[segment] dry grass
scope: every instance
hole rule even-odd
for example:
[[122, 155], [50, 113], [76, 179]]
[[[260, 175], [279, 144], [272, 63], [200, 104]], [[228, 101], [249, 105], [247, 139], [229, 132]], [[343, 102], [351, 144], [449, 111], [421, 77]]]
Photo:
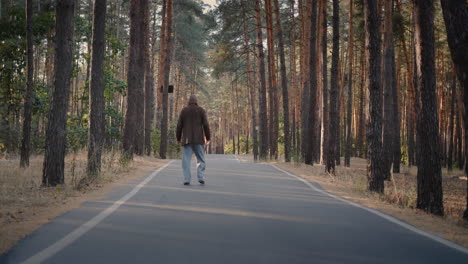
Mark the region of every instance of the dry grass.
[[65, 170], [65, 184], [54, 187], [41, 187], [43, 157], [39, 156], [32, 157], [29, 168], [19, 168], [19, 159], [0, 160], [0, 238], [0, 253], [7, 251], [14, 243], [40, 226], [66, 211], [77, 207], [84, 201], [98, 198], [111, 191], [113, 186], [117, 184], [122, 184], [146, 175], [152, 170], [164, 163], [155, 159], [137, 157], [132, 163], [120, 160], [120, 154], [116, 152], [110, 152], [105, 154], [102, 159], [102, 173], [93, 184], [84, 186], [80, 182], [86, 175], [86, 152], [71, 153], [66, 157]]
[[[366, 172], [367, 160], [354, 158], [351, 161], [351, 167], [338, 166], [335, 177], [326, 173], [324, 166], [317, 164], [311, 166], [299, 163], [270, 162], [303, 178], [317, 182], [326, 190], [369, 207], [385, 212], [421, 228], [440, 235], [447, 239], [468, 247], [468, 222], [461, 220], [466, 204], [466, 188], [467, 180], [462, 171], [456, 170], [449, 172], [444, 168], [443, 173], [443, 184], [445, 217], [432, 216], [416, 209], [417, 186], [416, 181], [417, 167], [401, 166], [401, 173], [393, 174], [393, 180], [385, 183], [385, 192], [382, 196], [367, 191], [367, 183]], [[252, 157], [244, 155], [243, 159], [252, 161]]]

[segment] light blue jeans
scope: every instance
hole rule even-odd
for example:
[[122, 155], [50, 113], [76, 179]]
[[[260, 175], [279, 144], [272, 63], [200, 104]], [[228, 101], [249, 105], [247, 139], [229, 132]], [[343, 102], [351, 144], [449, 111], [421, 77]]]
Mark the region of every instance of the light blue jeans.
[[204, 173], [206, 165], [205, 163], [204, 150], [204, 145], [194, 144], [186, 144], [188, 145], [183, 145], [183, 154], [182, 165], [184, 177], [184, 182], [190, 182], [191, 180], [191, 171], [190, 173], [192, 154], [194, 153], [196, 157], [197, 161], [197, 177], [199, 181], [204, 180]]

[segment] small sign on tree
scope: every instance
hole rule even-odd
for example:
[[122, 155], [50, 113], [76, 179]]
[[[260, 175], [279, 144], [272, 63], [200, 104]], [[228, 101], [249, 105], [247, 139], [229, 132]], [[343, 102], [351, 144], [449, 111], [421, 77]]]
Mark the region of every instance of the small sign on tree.
[[[168, 89], [168, 93], [174, 93], [174, 85], [169, 85]], [[160, 92], [163, 93], [163, 86], [160, 87]]]

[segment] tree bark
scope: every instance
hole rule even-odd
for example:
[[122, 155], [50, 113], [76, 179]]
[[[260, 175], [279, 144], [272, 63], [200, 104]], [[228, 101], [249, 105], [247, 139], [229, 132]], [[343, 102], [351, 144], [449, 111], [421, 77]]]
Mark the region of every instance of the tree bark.
[[316, 121], [316, 112], [317, 108], [316, 104], [317, 86], [317, 73], [316, 69], [317, 49], [316, 50], [317, 42], [317, 1], [312, 1], [310, 23], [309, 48], [309, 80], [308, 84], [309, 92], [309, 102], [307, 123], [307, 130], [303, 132], [307, 138], [307, 148], [305, 153], [304, 160], [305, 164], [312, 165], [314, 160], [315, 137], [315, 133], [314, 133]]
[[101, 168], [101, 157], [104, 140], [105, 125], [105, 121], [104, 74], [103, 67], [105, 48], [105, 28], [107, 5], [105, 0], [96, 0], [94, 3], [94, 9], [92, 37], [92, 49], [91, 64], [90, 68], [91, 76], [89, 91], [90, 101], [90, 123], [88, 133], [88, 163], [87, 165], [88, 179], [93, 181], [100, 172]]
[[32, 0], [26, 0], [26, 21], [27, 55], [27, 79], [24, 109], [23, 133], [21, 149], [20, 162], [20, 167], [29, 167], [30, 147], [31, 147], [30, 140], [31, 127], [32, 113], [32, 100], [34, 93], [33, 79], [34, 73], [33, 39], [32, 20]]
[[384, 180], [390, 180], [390, 175], [393, 158], [393, 154], [394, 128], [395, 130], [393, 107], [393, 98], [394, 82], [396, 78], [394, 70], [392, 66], [394, 62], [393, 23], [392, 24], [393, 16], [393, 5], [392, 1], [385, 1], [384, 26], [385, 33], [384, 31], [383, 70], [383, 143], [382, 155]]
[[[252, 74], [250, 56], [249, 37], [248, 33], [247, 18], [246, 4], [246, 0], [242, 0], [241, 4], [243, 9], [243, 28], [244, 48], [246, 55], [247, 84], [249, 92], [249, 99], [251, 114], [252, 128], [253, 150], [254, 160], [258, 160], [258, 149], [257, 128], [256, 130], [257, 124], [257, 120], [256, 116], [257, 116], [255, 104], [255, 83]], [[248, 154], [248, 145], [246, 148]]]
[[328, 72], [327, 36], [327, 0], [322, 0], [321, 5], [321, 19], [320, 23], [321, 31], [321, 55], [322, 63], [321, 68], [322, 78], [321, 82], [322, 98], [322, 120], [321, 129], [322, 133], [321, 138], [321, 164], [326, 164], [329, 145], [328, 141], [329, 139], [329, 106], [328, 97], [329, 93], [328, 88]]
[[[150, 49], [150, 11], [149, 13], [150, 7], [146, 5], [144, 21], [145, 42], [144, 46], [145, 56], [144, 54], [145, 62], [145, 94], [144, 127], [144, 146], [145, 154], [149, 156], [151, 155], [151, 136], [152, 124], [154, 116], [154, 100], [155, 102], [154, 93], [154, 66], [152, 62], [154, 54]], [[152, 36], [155, 38], [155, 35]]]
[[291, 145], [294, 150], [295, 155], [298, 155], [298, 148], [299, 150], [298, 140], [299, 136], [298, 115], [300, 111], [300, 100], [299, 102], [300, 94], [300, 90], [297, 84], [296, 58], [296, 35], [295, 28], [296, 30], [295, 8], [295, 0], [290, 0], [290, 17], [291, 21], [290, 38], [290, 64], [291, 86], [291, 105], [293, 105], [292, 110], [292, 122], [291, 127], [292, 143]]
[[457, 149], [458, 149], [457, 154], [458, 168], [462, 171], [464, 167], [463, 150], [463, 144], [462, 127], [462, 123], [463, 123], [461, 115], [462, 111], [460, 105], [461, 105], [459, 100], [456, 104], [457, 112], [456, 110], [457, 116], [457, 129], [456, 127]]
[[[393, 100], [392, 104], [393, 110], [393, 125], [394, 123], [393, 132], [394, 130], [393, 137], [393, 151], [392, 155], [393, 167], [393, 173], [400, 173], [401, 153], [401, 139], [400, 135], [401, 125], [401, 119], [399, 98], [400, 88], [399, 90], [400, 85], [395, 76], [392, 83], [393, 93], [392, 91]], [[392, 62], [392, 71], [394, 75], [397, 71], [396, 70], [396, 64], [394, 59]]]
[[369, 118], [367, 124], [367, 146], [368, 152], [367, 156], [368, 162], [367, 174], [368, 182], [368, 189], [373, 192], [384, 193], [384, 183], [382, 161], [381, 155], [382, 155], [382, 94], [381, 79], [381, 52], [380, 45], [381, 43], [379, 29], [380, 23], [377, 6], [377, 0], [364, 0], [365, 27], [366, 43], [366, 55], [368, 62], [368, 68], [366, 84], [369, 91]]
[[302, 91], [301, 114], [301, 155], [305, 160], [306, 153], [308, 150], [309, 141], [310, 137], [310, 131], [308, 117], [310, 110], [310, 82], [308, 81], [309, 77], [309, 65], [310, 39], [310, 34], [311, 32], [310, 27], [311, 1], [307, 1], [304, 5], [302, 0], [299, 0], [299, 12], [301, 24], [300, 36], [301, 36], [300, 57], [301, 65], [301, 85]]
[[278, 135], [279, 125], [278, 114], [279, 116], [278, 110], [277, 79], [276, 75], [274, 41], [273, 10], [271, 0], [265, 0], [265, 11], [266, 15], [267, 35], [268, 56], [269, 92], [269, 114], [270, 118], [269, 127], [270, 155], [270, 159], [277, 159]]
[[164, 67], [164, 77], [162, 99], [162, 108], [161, 131], [160, 156], [162, 159], [166, 159], [167, 146], [168, 122], [168, 91], [171, 61], [170, 60], [172, 36], [172, 20], [173, 0], [167, 0], [167, 22], [165, 47], [165, 51], [164, 60], [165, 58]]
[[364, 146], [365, 136], [365, 126], [366, 120], [364, 112], [365, 104], [365, 92], [364, 87], [366, 78], [365, 77], [366, 69], [365, 60], [366, 62], [365, 53], [365, 41], [362, 41], [361, 54], [360, 84], [359, 85], [359, 111], [358, 113], [359, 117], [357, 143], [358, 157], [365, 158], [366, 151]]
[[290, 134], [289, 111], [289, 106], [288, 87], [286, 69], [286, 62], [284, 50], [284, 45], [280, 20], [279, 5], [278, 0], [273, 0], [274, 4], [276, 20], [276, 26], [278, 43], [279, 49], [280, 61], [281, 81], [283, 100], [283, 114], [284, 128], [285, 160], [286, 162], [290, 162], [291, 158], [290, 154], [291, 154]]
[[138, 119], [142, 117], [140, 110], [141, 101], [138, 100], [143, 99], [144, 87], [144, 50], [142, 49], [143, 35], [141, 31], [141, 21], [143, 18], [142, 13], [141, 0], [131, 0], [130, 5], [130, 37], [129, 58], [127, 78], [128, 91], [127, 96], [127, 109], [125, 121], [123, 140], [123, 147], [124, 153], [128, 158], [132, 159], [134, 153], [138, 154], [138, 146], [136, 145], [139, 127]]
[[162, 93], [160, 89], [163, 85], [164, 74], [165, 52], [166, 39], [167, 17], [167, 0], [161, 0], [162, 4], [161, 19], [161, 33], [160, 38], [159, 57], [158, 72], [157, 76], [156, 97], [156, 119], [161, 118], [162, 104]]
[[255, 0], [256, 22], [257, 44], [258, 51], [259, 75], [260, 82], [259, 103], [259, 116], [263, 118], [260, 119], [260, 127], [259, 131], [260, 141], [260, 154], [259, 156], [260, 160], [266, 160], [268, 153], [268, 126], [266, 116], [267, 116], [266, 97], [266, 90], [265, 67], [264, 61], [263, 40], [262, 34], [261, 13], [261, 9], [260, 0]]
[[349, 0], [349, 4], [350, 8], [349, 13], [349, 40], [348, 49], [349, 63], [348, 75], [347, 106], [347, 114], [346, 123], [347, 121], [346, 130], [347, 128], [346, 135], [346, 146], [345, 157], [344, 162], [346, 167], [350, 167], [350, 160], [352, 148], [352, 136], [351, 132], [352, 116], [352, 107], [353, 95], [352, 91], [353, 81], [353, 53], [354, 49], [353, 44], [354, 46], [353, 39], [353, 1]]
[[456, 87], [456, 76], [453, 77], [453, 82], [451, 88], [450, 110], [449, 125], [449, 141], [447, 163], [447, 167], [448, 171], [452, 171], [453, 165], [453, 156], [454, 150], [453, 152], [454, 144], [454, 123], [455, 115]]
[[148, 0], [140, 0], [140, 10], [138, 14], [139, 18], [139, 37], [140, 41], [138, 43], [139, 48], [138, 53], [141, 58], [141, 62], [142, 64], [138, 66], [140, 70], [138, 73], [140, 79], [141, 77], [141, 89], [138, 89], [137, 98], [137, 117], [136, 121], [135, 142], [135, 154], [140, 156], [144, 154], [145, 132], [145, 78], [146, 62], [148, 58], [146, 55], [147, 51], [146, 20], [146, 13], [149, 9]]
[[70, 81], [72, 70], [73, 50], [74, 14], [75, 4], [74, 0], [57, 0], [56, 7], [56, 26], [55, 71], [55, 86], [52, 97], [51, 107], [49, 112], [45, 145], [45, 152], [43, 170], [42, 184], [46, 186], [54, 186], [64, 183], [64, 165], [66, 138], [66, 126], [69, 94], [70, 90]]
[[[454, 62], [458, 78], [461, 84], [463, 92], [464, 110], [463, 116], [464, 118], [465, 160], [464, 164], [468, 164], [468, 143], [468, 83], [468, 45], [465, 44], [468, 42], [468, 29], [466, 25], [468, 24], [468, 8], [466, 1], [460, 0], [441, 0], [442, 9], [447, 31], [447, 38], [452, 57]], [[467, 195], [467, 205], [464, 213], [463, 218], [468, 221], [468, 193]], [[468, 175], [468, 165], [465, 168], [465, 174]], [[467, 192], [468, 190], [468, 181], [467, 183]]]
[[340, 100], [339, 93], [338, 67], [339, 55], [339, 1], [333, 0], [333, 20], [332, 24], [333, 28], [333, 41], [332, 54], [331, 77], [330, 100], [330, 111], [329, 115], [330, 119], [329, 126], [329, 135], [330, 133], [326, 167], [326, 171], [332, 174], [335, 174], [335, 164], [336, 160], [337, 144], [340, 139], [341, 138], [337, 137], [339, 128], [339, 115], [338, 100]]
[[434, 0], [414, 0], [415, 22], [416, 60], [418, 81], [419, 85], [418, 100], [419, 109], [417, 117], [417, 134], [418, 158], [417, 162], [418, 168], [417, 181], [418, 185], [417, 190], [417, 208], [436, 215], [444, 215], [440, 156], [439, 125], [437, 111], [435, 87], [436, 89], [435, 70], [434, 37]]

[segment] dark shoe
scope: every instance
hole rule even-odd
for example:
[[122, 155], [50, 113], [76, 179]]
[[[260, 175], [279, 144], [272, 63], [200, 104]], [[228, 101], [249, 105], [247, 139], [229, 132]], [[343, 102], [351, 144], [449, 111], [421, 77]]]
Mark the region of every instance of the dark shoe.
[[184, 185], [190, 185], [190, 183], [188, 182], [184, 182]]
[[199, 183], [202, 185], [206, 184], [205, 183], [205, 181], [203, 180], [199, 180]]

